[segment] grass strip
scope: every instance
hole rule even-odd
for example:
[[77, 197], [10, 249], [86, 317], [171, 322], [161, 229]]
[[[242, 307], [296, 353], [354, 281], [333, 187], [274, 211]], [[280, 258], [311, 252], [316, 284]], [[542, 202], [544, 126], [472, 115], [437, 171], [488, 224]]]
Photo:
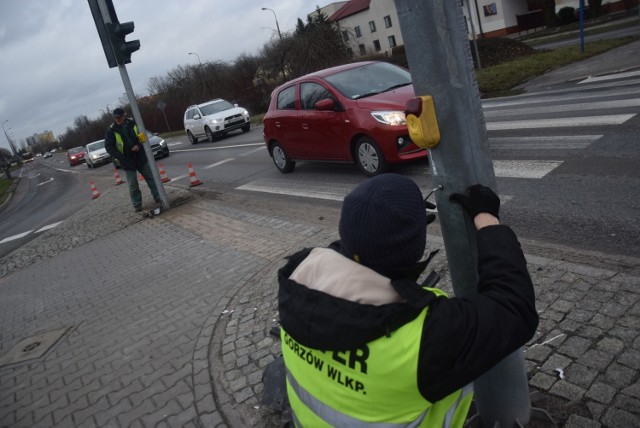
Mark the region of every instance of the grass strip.
[[536, 77], [563, 66], [586, 59], [593, 56], [634, 41], [639, 39], [635, 36], [591, 42], [585, 46], [585, 52], [580, 52], [580, 46], [570, 46], [537, 53], [480, 70], [476, 75], [480, 92], [485, 96], [492, 96], [505, 94], [513, 88]]

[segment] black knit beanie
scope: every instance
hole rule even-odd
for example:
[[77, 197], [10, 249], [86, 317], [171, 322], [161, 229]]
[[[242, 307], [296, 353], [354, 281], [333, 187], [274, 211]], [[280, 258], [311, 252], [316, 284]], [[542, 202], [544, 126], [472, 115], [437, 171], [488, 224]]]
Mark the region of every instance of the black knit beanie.
[[373, 177], [355, 187], [344, 199], [339, 227], [339, 231], [344, 255], [360, 263], [377, 271], [395, 270], [414, 266], [422, 257], [425, 249], [427, 220], [424, 199], [418, 187], [411, 179], [400, 175], [388, 173]]

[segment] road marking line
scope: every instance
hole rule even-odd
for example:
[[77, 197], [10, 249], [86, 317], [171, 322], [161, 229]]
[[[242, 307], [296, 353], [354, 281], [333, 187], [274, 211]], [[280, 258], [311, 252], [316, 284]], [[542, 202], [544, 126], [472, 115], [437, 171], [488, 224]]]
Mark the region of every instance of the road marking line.
[[182, 179], [188, 177], [188, 174], [184, 175], [183, 175], [171, 178], [171, 181], [177, 181]]
[[640, 76], [640, 71], [633, 71], [627, 72], [620, 73], [588, 78], [577, 83], [579, 84], [595, 82], [607, 80], [617, 79], [629, 77]]
[[33, 230], [29, 230], [29, 231], [16, 235], [9, 237], [6, 238], [1, 241], [0, 240], [0, 244], [14, 240], [19, 239], [31, 233], [32, 231]]
[[62, 223], [62, 221], [55, 223], [45, 226], [34, 232], [34, 233], [38, 233], [43, 232], [52, 228], [53, 228]]
[[224, 149], [237, 148], [246, 147], [257, 146], [261, 145], [264, 146], [264, 143], [251, 143], [247, 144], [244, 144], [228, 146], [219, 146], [203, 148], [182, 149], [174, 150], [174, 152], [185, 152], [196, 151], [217, 150]]
[[538, 179], [542, 178], [563, 163], [562, 161], [527, 160], [523, 161], [499, 160], [493, 162], [494, 166], [495, 176], [503, 178], [515, 178]]
[[[244, 190], [257, 192], [290, 196], [302, 197], [342, 202], [351, 189], [350, 187], [338, 188], [334, 187], [328, 190], [326, 186], [318, 186], [318, 189], [310, 189], [308, 183], [294, 182], [280, 182], [272, 180], [268, 183], [255, 181], [250, 183], [245, 184], [236, 188], [238, 190]], [[512, 196], [504, 195], [499, 195], [503, 205], [514, 197]], [[428, 189], [423, 189], [423, 196], [425, 196], [431, 191]]]
[[48, 183], [55, 180], [53, 179], [55, 178], [51, 178], [48, 180], [37, 184], [37, 186], [40, 186], [44, 184]]
[[209, 169], [220, 165], [234, 160], [236, 158], [229, 158], [224, 160], [223, 160], [210, 165], [204, 167], [204, 169]]
[[534, 149], [538, 149], [553, 150], [558, 149], [562, 150], [571, 149], [584, 149], [602, 137], [604, 135], [577, 135], [573, 136], [515, 137], [495, 137], [489, 138], [490, 149], [517, 149], [521, 150]]
[[249, 151], [239, 155], [240, 156], [246, 156], [250, 155], [259, 151], [265, 150], [267, 148], [264, 146]]
[[494, 122], [490, 122], [486, 124], [487, 130], [491, 131], [500, 130], [525, 129], [538, 128], [565, 127], [589, 126], [610, 125], [620, 125], [635, 116], [635, 114], [620, 114], [618, 115], [609, 115], [565, 118], [551, 119], [529, 120]]

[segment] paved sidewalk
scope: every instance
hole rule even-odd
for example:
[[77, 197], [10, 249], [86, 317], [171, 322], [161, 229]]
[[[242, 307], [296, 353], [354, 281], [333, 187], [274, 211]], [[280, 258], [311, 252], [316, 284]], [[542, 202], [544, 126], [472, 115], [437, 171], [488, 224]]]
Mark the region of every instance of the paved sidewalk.
[[[310, 207], [302, 198], [288, 218], [273, 208], [273, 197], [240, 192], [232, 194], [208, 192], [202, 195], [168, 185], [167, 189], [174, 208], [156, 218], [146, 220], [131, 211], [124, 186], [106, 191], [83, 210], [0, 262], [0, 358], [20, 342], [19, 356], [47, 343], [37, 334], [52, 333], [54, 344], [39, 358], [0, 366], [0, 426], [22, 427], [33, 426], [278, 426], [278, 417], [260, 408], [262, 370], [279, 354], [279, 342], [268, 332], [277, 322], [275, 271], [282, 265], [284, 256], [304, 246], [323, 245], [335, 239], [340, 203], [327, 203], [322, 212], [309, 217]], [[625, 274], [616, 269], [603, 269], [527, 255], [536, 288], [541, 321], [538, 332], [525, 351], [534, 405], [562, 414], [567, 427], [640, 427], [640, 277]], [[443, 287], [450, 291], [445, 256], [442, 250], [432, 266], [444, 276]], [[429, 230], [428, 249], [443, 248], [435, 227]]]

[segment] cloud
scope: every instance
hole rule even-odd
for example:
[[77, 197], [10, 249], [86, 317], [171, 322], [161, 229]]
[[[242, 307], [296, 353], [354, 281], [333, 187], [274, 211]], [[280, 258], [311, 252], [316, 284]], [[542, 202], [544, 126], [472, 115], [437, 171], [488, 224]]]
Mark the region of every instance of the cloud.
[[[10, 128], [15, 140], [21, 140], [49, 129], [59, 136], [79, 116], [97, 117], [105, 108], [119, 104], [124, 88], [118, 71], [108, 67], [87, 1], [83, 0], [22, 0], [18, 1], [0, 1], [0, 77], [0, 122], [8, 121], [4, 129]], [[301, 0], [236, 0], [232, 1], [210, 0], [113, 0], [119, 22], [134, 21], [136, 30], [126, 40], [140, 39], [141, 49], [132, 55], [132, 63], [126, 66], [135, 94], [147, 95], [149, 79], [155, 76], [163, 76], [178, 65], [193, 64], [198, 60], [188, 52], [196, 52], [203, 63], [210, 61], [232, 61], [242, 54], [257, 54], [262, 45], [276, 35], [275, 19], [271, 11], [261, 11], [262, 6], [276, 11], [281, 31], [286, 32], [294, 29], [298, 16], [306, 21], [306, 14], [315, 10], [315, 5]], [[8, 147], [4, 136], [0, 136], [0, 147]], [[325, 0], [321, 6], [332, 2]]]

